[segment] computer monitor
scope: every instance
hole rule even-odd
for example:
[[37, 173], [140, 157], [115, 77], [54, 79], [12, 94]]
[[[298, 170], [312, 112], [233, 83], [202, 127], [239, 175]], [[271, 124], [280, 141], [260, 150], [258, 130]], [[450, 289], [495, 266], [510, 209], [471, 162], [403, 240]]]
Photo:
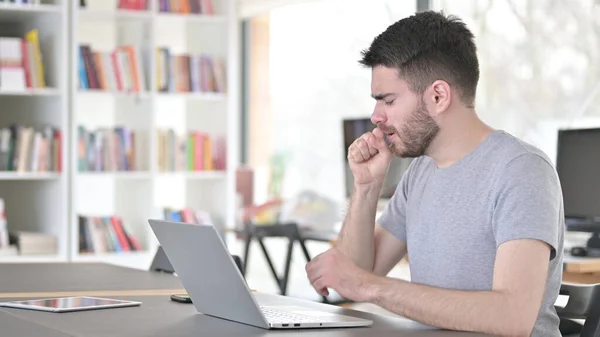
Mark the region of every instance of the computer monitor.
[[600, 219], [600, 128], [592, 129], [577, 129], [559, 130], [558, 134], [556, 167], [562, 187], [564, 202], [565, 216], [569, 218], [594, 220], [592, 219]]
[[[344, 119], [343, 121], [344, 156], [345, 184], [346, 196], [350, 197], [353, 188], [354, 178], [347, 159], [349, 146], [358, 138], [365, 133], [373, 130], [376, 126], [371, 122], [370, 118], [356, 118], [354, 119]], [[394, 156], [390, 165], [390, 167], [382, 188], [381, 198], [386, 199], [391, 198], [404, 173], [408, 168], [413, 158], [401, 158]]]
[[567, 230], [571, 231], [588, 232], [594, 233], [588, 242], [588, 255], [600, 256], [600, 250], [600, 128], [588, 128], [586, 129], [566, 129], [558, 131], [556, 166], [562, 189]]

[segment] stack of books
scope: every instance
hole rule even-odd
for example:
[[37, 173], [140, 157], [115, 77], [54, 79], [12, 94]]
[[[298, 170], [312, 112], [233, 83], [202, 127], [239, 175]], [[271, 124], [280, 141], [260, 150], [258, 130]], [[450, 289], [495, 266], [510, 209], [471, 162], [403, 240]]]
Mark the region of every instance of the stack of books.
[[11, 240], [18, 248], [19, 255], [55, 255], [58, 251], [58, 244], [56, 236], [38, 232], [18, 231], [10, 234]]
[[39, 41], [39, 34], [37, 28], [27, 32], [24, 38], [18, 37], [0, 37], [0, 90], [9, 91], [23, 91], [28, 88], [45, 88], [46, 86]]

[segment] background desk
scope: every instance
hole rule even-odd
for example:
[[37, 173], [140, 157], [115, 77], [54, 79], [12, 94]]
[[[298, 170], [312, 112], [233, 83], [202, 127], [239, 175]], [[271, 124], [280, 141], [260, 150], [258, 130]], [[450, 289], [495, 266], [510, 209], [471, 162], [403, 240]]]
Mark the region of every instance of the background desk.
[[576, 283], [589, 284], [600, 283], [600, 258], [574, 257], [566, 255], [564, 259], [563, 268], [563, 282]]
[[[374, 326], [367, 328], [317, 329], [306, 329], [293, 331], [275, 330], [265, 330], [200, 314], [196, 310], [193, 305], [170, 301], [168, 294], [151, 294], [150, 290], [165, 290], [178, 289], [180, 285], [179, 280], [172, 275], [99, 264], [25, 264], [21, 265], [0, 265], [0, 274], [4, 278], [1, 287], [3, 293], [13, 294], [17, 292], [24, 295], [0, 299], [0, 301], [23, 299], [33, 297], [27, 294], [66, 292], [77, 292], [83, 295], [96, 291], [122, 291], [122, 295], [109, 297], [142, 301], [141, 307], [110, 309], [69, 313], [51, 313], [9, 308], [0, 309], [0, 335], [6, 335], [1, 331], [10, 331], [14, 337], [40, 335], [52, 337], [81, 336], [126, 336], [130, 337], [149, 336], [226, 336], [300, 335], [332, 337], [357, 336], [406, 336], [419, 337], [423, 336], [440, 337], [480, 336], [476, 334], [436, 330], [406, 319], [378, 315], [314, 302], [267, 294], [256, 294], [257, 299], [261, 305], [275, 304], [296, 305], [304, 305], [331, 312], [336, 312], [374, 320]], [[125, 291], [148, 291], [148, 295], [125, 295]], [[25, 329], [43, 329], [39, 332]], [[24, 321], [34, 323], [23, 325]]]

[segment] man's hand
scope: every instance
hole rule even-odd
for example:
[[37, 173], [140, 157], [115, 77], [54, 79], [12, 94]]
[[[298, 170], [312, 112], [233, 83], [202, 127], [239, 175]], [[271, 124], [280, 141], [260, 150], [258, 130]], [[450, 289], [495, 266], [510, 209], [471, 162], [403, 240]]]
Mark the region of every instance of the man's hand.
[[384, 134], [378, 127], [372, 132], [367, 132], [353, 142], [349, 147], [348, 156], [349, 165], [352, 170], [355, 184], [365, 184], [380, 183], [384, 180], [390, 165], [392, 158], [392, 153], [385, 141]]
[[364, 290], [366, 289], [365, 284], [368, 284], [373, 275], [355, 265], [348, 257], [336, 248], [332, 248], [312, 259], [306, 266], [307, 275], [314, 289], [321, 295], [325, 296], [329, 295], [328, 288], [333, 289], [343, 297], [347, 299], [359, 302], [367, 300]]

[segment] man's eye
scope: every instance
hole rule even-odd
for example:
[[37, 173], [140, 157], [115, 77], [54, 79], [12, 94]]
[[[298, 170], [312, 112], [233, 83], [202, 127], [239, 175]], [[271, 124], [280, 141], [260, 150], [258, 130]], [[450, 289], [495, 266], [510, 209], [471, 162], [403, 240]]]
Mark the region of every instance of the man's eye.
[[386, 100], [385, 104], [388, 105], [392, 105], [394, 101], [395, 100], [393, 100], [388, 102]]

